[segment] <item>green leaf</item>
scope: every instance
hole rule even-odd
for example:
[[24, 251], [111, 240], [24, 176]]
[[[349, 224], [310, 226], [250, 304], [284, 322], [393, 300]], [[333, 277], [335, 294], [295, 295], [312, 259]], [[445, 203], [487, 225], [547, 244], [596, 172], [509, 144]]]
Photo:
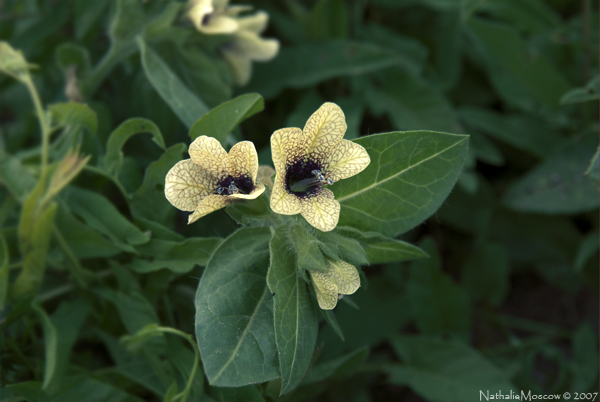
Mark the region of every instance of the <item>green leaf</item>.
[[364, 171], [357, 175], [334, 184], [333, 191], [341, 206], [339, 225], [350, 226], [366, 231], [376, 231], [391, 237], [408, 231], [423, 221], [436, 211], [450, 192], [459, 175], [467, 152], [468, 136], [424, 131], [396, 132], [372, 135], [354, 140], [365, 148], [371, 157], [371, 163]]
[[393, 52], [373, 44], [351, 41], [335, 40], [321, 43], [295, 45], [282, 48], [277, 58], [270, 62], [262, 65], [257, 65], [251, 82], [248, 89], [260, 93], [266, 98], [276, 97], [284, 88], [301, 88], [308, 87], [335, 77], [360, 75], [380, 70], [400, 62], [400, 57]]
[[133, 248], [129, 245], [139, 245], [147, 242], [150, 238], [148, 234], [143, 232], [123, 216], [109, 200], [102, 196], [93, 192], [74, 187], [71, 187], [64, 192], [67, 194], [67, 202], [73, 213], [81, 217], [86, 224], [105, 235], [119, 247], [126, 251], [133, 252]]
[[288, 393], [298, 385], [306, 373], [311, 361], [312, 355], [315, 348], [318, 329], [318, 319], [316, 307], [307, 288], [307, 284], [299, 274], [295, 256], [291, 255], [286, 247], [287, 241], [286, 235], [287, 227], [283, 225], [273, 232], [269, 247], [271, 258], [267, 279], [268, 287], [274, 294], [274, 312], [275, 334], [277, 345], [280, 371], [282, 380], [281, 395]]
[[[310, 234], [309, 234], [304, 226], [297, 225], [290, 228], [289, 237], [293, 244], [297, 256], [293, 256], [297, 261], [298, 267], [303, 269], [321, 271], [327, 271], [328, 269], [325, 264], [325, 260], [319, 246], [319, 241]], [[285, 233], [280, 233], [282, 239]]]
[[563, 76], [556, 68], [554, 64], [543, 55], [538, 54], [532, 55], [528, 48], [528, 44], [521, 38], [517, 30], [513, 27], [488, 21], [482, 18], [473, 18], [467, 23], [473, 34], [471, 38], [475, 39], [474, 47], [480, 54], [486, 66], [492, 84], [500, 96], [510, 103], [527, 110], [533, 110], [538, 104], [542, 104], [549, 108], [554, 109], [558, 107], [561, 96], [570, 89], [570, 85]]
[[506, 192], [503, 198], [505, 205], [512, 209], [522, 212], [530, 212], [552, 214], [572, 214], [598, 209], [598, 186], [586, 179], [582, 173], [586, 168], [594, 150], [590, 145], [591, 140], [578, 143], [571, 144], [564, 147], [557, 153], [540, 164], [519, 179], [513, 182]]
[[573, 265], [574, 272], [581, 272], [583, 269], [587, 261], [594, 255], [598, 253], [600, 239], [600, 235], [597, 229], [587, 235], [581, 242], [578, 248]]
[[379, 264], [398, 261], [405, 261], [419, 259], [429, 257], [429, 255], [418, 247], [406, 242], [387, 237], [375, 232], [363, 232], [351, 227], [338, 226], [336, 230], [349, 237], [357, 239], [362, 246], [366, 254], [367, 259], [370, 264]]
[[71, 126], [80, 126], [86, 128], [90, 134], [96, 134], [98, 123], [96, 113], [88, 106], [84, 104], [73, 102], [68, 102], [66, 103], [59, 103], [50, 105], [48, 108], [52, 116], [52, 122], [64, 127]]
[[484, 300], [488, 302], [493, 306], [498, 306], [501, 304], [508, 293], [509, 289], [510, 261], [507, 253], [502, 245], [478, 241], [474, 246], [464, 264], [461, 278], [465, 288], [474, 301]]
[[77, 76], [81, 77], [86, 75], [89, 73], [91, 66], [89, 52], [85, 47], [72, 43], [63, 43], [56, 48], [55, 53], [55, 58], [60, 68], [65, 72], [67, 72], [71, 66], [75, 66], [77, 70]]
[[192, 141], [199, 136], [203, 135], [215, 138], [222, 143], [230, 132], [244, 120], [261, 111], [264, 109], [264, 101], [261, 94], [251, 93], [242, 95], [221, 104], [204, 115], [197, 121], [193, 125], [190, 130], [189, 135]]
[[599, 87], [600, 83], [600, 76], [597, 75], [589, 81], [584, 87], [580, 88], [575, 88], [569, 91], [562, 96], [560, 100], [560, 105], [586, 102], [593, 101], [600, 99]]
[[52, 400], [58, 402], [72, 402], [76, 401], [97, 402], [103, 402], [107, 401], [116, 402], [141, 402], [144, 400], [129, 394], [122, 390], [112, 385], [84, 375], [77, 375], [70, 378], [62, 384], [60, 392], [52, 396]]
[[146, 18], [141, 4], [134, 0], [117, 0], [116, 5], [116, 9], [110, 24], [108, 32], [112, 42], [122, 42], [133, 41], [144, 25]]
[[428, 239], [422, 245], [423, 249], [430, 254], [431, 258], [417, 261], [411, 264], [409, 282], [407, 288], [407, 294], [411, 303], [412, 310], [418, 326], [423, 333], [434, 335], [448, 335], [463, 339], [468, 341], [471, 323], [469, 299], [464, 289], [458, 286], [448, 275], [441, 271], [440, 260], [432, 240]]
[[0, 178], [3, 184], [15, 198], [21, 201], [24, 201], [36, 185], [36, 180], [19, 158], [10, 155], [4, 152], [0, 152]]
[[155, 51], [148, 47], [142, 38], [139, 36], [137, 41], [140, 52], [142, 65], [147, 78], [157, 92], [186, 126], [191, 128], [197, 120], [209, 111], [208, 107], [193, 93], [189, 90]]
[[356, 266], [367, 265], [370, 263], [360, 242], [355, 239], [347, 237], [335, 232], [332, 231], [328, 232], [320, 232], [316, 233], [317, 237], [324, 242], [336, 246], [339, 251], [340, 258], [344, 261]]
[[135, 217], [149, 219], [160, 223], [164, 223], [169, 212], [173, 213], [174, 209], [164, 196], [164, 188], [165, 178], [169, 170], [178, 162], [182, 159], [182, 154], [188, 147], [183, 144], [176, 144], [165, 151], [158, 161], [152, 163], [147, 167], [142, 185], [134, 194], [131, 203], [132, 212]]
[[244, 387], [232, 388], [223, 388], [213, 387], [212, 389], [217, 402], [266, 402], [256, 385], [249, 385]]
[[23, 81], [29, 79], [29, 71], [30, 65], [28, 64], [21, 51], [14, 50], [11, 45], [4, 41], [0, 41], [0, 71], [11, 76], [16, 79]]
[[362, 347], [338, 358], [317, 364], [313, 367], [311, 369], [303, 380], [302, 385], [310, 384], [331, 378], [336, 379], [340, 379], [353, 373], [357, 367], [363, 364], [369, 356], [369, 347]]
[[0, 232], [0, 311], [4, 310], [4, 304], [7, 298], [8, 290], [8, 285], [9, 277], [8, 279], [9, 269], [9, 253], [4, 236]]
[[449, 102], [433, 87], [422, 79], [402, 70], [397, 69], [380, 75], [378, 88], [371, 86], [367, 88], [366, 97], [369, 107], [377, 114], [387, 113], [396, 130], [429, 130], [449, 132], [461, 132], [457, 118]]
[[39, 299], [35, 298], [32, 302], [31, 307], [38, 315], [42, 326], [44, 335], [45, 351], [44, 379], [42, 389], [47, 389], [54, 377], [56, 370], [58, 355], [58, 333], [56, 327], [47, 314], [40, 305]]
[[344, 0], [320, 0], [311, 10], [308, 20], [307, 28], [312, 39], [316, 41], [320, 41], [330, 39], [345, 39], [348, 35], [349, 21], [347, 7]]
[[279, 366], [277, 360], [277, 348], [275, 339], [272, 307], [273, 299], [266, 284], [265, 278], [269, 263], [268, 244], [271, 236], [269, 227], [241, 228], [226, 239], [214, 253], [205, 270], [198, 287], [195, 302], [196, 313], [195, 332], [205, 372], [211, 385], [237, 387], [253, 383], [269, 381], [279, 376]]
[[189, 238], [182, 242], [153, 239], [142, 245], [135, 248], [143, 257], [151, 257], [151, 260], [134, 259], [127, 267], [138, 273], [146, 273], [156, 271], [165, 268], [178, 273], [185, 273], [191, 271], [196, 265], [205, 266], [216, 248], [222, 243], [222, 239], [218, 238]]
[[127, 140], [136, 134], [141, 133], [148, 133], [152, 134], [153, 140], [160, 148], [165, 149], [164, 140], [159, 128], [151, 120], [140, 118], [133, 118], [127, 120], [112, 132], [108, 140], [107, 145], [106, 154], [104, 160], [105, 168], [110, 175], [117, 176], [123, 162], [123, 154], [122, 149]]
[[585, 322], [577, 329], [573, 337], [573, 359], [570, 366], [573, 376], [573, 380], [571, 388], [574, 392], [584, 392], [590, 390], [593, 385], [597, 382], [598, 376], [598, 338], [589, 323]]
[[600, 183], [600, 167], [599, 158], [600, 148], [598, 148], [593, 156], [585, 173], [587, 175], [591, 178], [598, 184]]
[[408, 386], [425, 400], [435, 402], [461, 402], [479, 398], [480, 392], [494, 394], [501, 391], [503, 395], [510, 395], [511, 391], [518, 393], [510, 382], [508, 373], [502, 371], [469, 346], [453, 341], [448, 341], [420, 336], [399, 336], [391, 339], [392, 346], [402, 360], [402, 364], [390, 367], [388, 372], [390, 376], [388, 381], [397, 385]]

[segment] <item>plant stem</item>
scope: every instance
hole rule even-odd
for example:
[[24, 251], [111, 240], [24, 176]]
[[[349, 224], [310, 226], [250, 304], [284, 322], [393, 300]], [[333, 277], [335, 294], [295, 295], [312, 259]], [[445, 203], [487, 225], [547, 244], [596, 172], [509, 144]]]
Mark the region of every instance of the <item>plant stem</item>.
[[85, 271], [74, 254], [67, 242], [62, 235], [59, 229], [55, 226], [53, 226], [53, 231], [54, 235], [58, 242], [60, 247], [68, 260], [70, 261], [72, 266], [71, 272], [79, 286], [83, 288], [87, 288], [87, 284], [85, 280]]
[[44, 110], [36, 88], [30, 76], [27, 76], [22, 82], [26, 85], [29, 91], [35, 107], [40, 126], [42, 138], [41, 167], [41, 177], [44, 177], [47, 169], [48, 161], [48, 155], [49, 139], [51, 130], [48, 119]]

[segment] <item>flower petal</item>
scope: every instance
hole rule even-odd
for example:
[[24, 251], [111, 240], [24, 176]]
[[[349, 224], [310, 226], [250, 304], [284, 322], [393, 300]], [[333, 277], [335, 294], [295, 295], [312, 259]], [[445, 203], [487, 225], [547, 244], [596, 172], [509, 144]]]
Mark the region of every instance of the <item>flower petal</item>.
[[310, 272], [320, 308], [324, 310], [332, 310], [337, 305], [338, 297], [338, 292], [337, 287], [334, 282], [331, 281], [331, 276], [330, 272], [318, 271], [310, 271]]
[[250, 80], [252, 69], [252, 63], [249, 57], [238, 49], [232, 43], [223, 48], [222, 53], [223, 57], [229, 66], [235, 83], [240, 86], [246, 85]]
[[259, 61], [269, 61], [275, 57], [279, 50], [279, 41], [275, 39], [264, 39], [256, 34], [249, 32], [243, 31], [236, 34], [236, 39], [233, 45], [240, 54], [242, 54], [252, 60]]
[[360, 277], [357, 269], [352, 265], [344, 261], [340, 261], [326, 260], [326, 264], [332, 274], [331, 280], [336, 284], [338, 293], [345, 295], [349, 295], [355, 293], [360, 286]]
[[333, 103], [324, 103], [308, 120], [304, 128], [303, 133], [304, 140], [307, 145], [306, 153], [309, 159], [320, 161], [325, 160], [327, 156], [331, 151], [342, 139], [347, 128], [344, 114], [340, 107]]
[[235, 144], [230, 150], [227, 156], [226, 163], [227, 172], [234, 177], [238, 177], [247, 176], [251, 178], [252, 182], [256, 181], [258, 169], [258, 156], [254, 144], [249, 141], [242, 141]]
[[301, 207], [301, 215], [314, 227], [325, 232], [333, 230], [338, 223], [340, 210], [340, 204], [334, 198], [334, 194], [329, 190], [321, 187], [318, 192], [304, 197], [296, 198], [300, 201]]
[[274, 132], [271, 137], [271, 149], [273, 162], [278, 175], [285, 175], [286, 171], [286, 165], [290, 165], [292, 163], [298, 158], [304, 157], [303, 148], [304, 143], [302, 130], [298, 128], [284, 128]]
[[189, 8], [187, 12], [187, 17], [195, 24], [198, 29], [202, 26], [202, 22], [205, 16], [212, 13], [214, 10], [211, 0], [193, 0], [189, 2]]
[[275, 180], [270, 200], [270, 207], [274, 212], [285, 215], [294, 215], [300, 213], [302, 209], [301, 203], [298, 197], [288, 193], [285, 188], [285, 178], [284, 174], [278, 173]]
[[227, 196], [219, 195], [215, 194], [211, 194], [202, 199], [200, 203], [197, 207], [193, 214], [190, 215], [188, 219], [188, 225], [194, 222], [200, 218], [210, 213], [222, 208], [226, 206], [230, 201]]
[[204, 23], [201, 19], [199, 25], [195, 20], [196, 24], [196, 28], [200, 31], [206, 34], [231, 34], [237, 31], [239, 27], [238, 23], [235, 18], [220, 14], [214, 13], [209, 15], [208, 23]]
[[215, 177], [205, 170], [197, 165], [191, 159], [187, 159], [179, 162], [170, 169], [165, 179], [165, 196], [172, 205], [181, 210], [186, 211], [195, 211], [200, 203], [205, 197], [214, 192], [218, 185]]
[[243, 17], [238, 19], [239, 26], [240, 30], [248, 31], [254, 33], [259, 34], [265, 30], [267, 26], [268, 22], [268, 13], [263, 11], [259, 11], [255, 13], [255, 14]]
[[336, 181], [358, 174], [368, 166], [370, 162], [370, 158], [365, 148], [360, 145], [348, 140], [342, 140], [329, 154], [323, 162], [323, 170], [326, 177]]
[[200, 136], [189, 146], [189, 153], [193, 162], [212, 174], [215, 178], [219, 179], [227, 174], [227, 154], [218, 140], [212, 137]]
[[228, 198], [233, 199], [255, 199], [259, 197], [265, 190], [265, 185], [262, 183], [257, 183], [254, 188], [250, 194], [234, 194], [227, 196]]
[[273, 187], [273, 183], [271, 179], [271, 177], [275, 172], [275, 170], [271, 167], [267, 165], [261, 165], [263, 166], [259, 166], [257, 176], [257, 181], [265, 184], [271, 188]]

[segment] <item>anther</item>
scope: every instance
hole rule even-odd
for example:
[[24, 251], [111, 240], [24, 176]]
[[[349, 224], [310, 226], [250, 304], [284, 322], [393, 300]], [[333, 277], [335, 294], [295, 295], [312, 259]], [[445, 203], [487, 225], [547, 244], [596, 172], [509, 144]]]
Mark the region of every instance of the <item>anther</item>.
[[219, 187], [217, 190], [217, 194], [221, 195], [225, 190], [225, 188], [223, 187]]
[[229, 186], [228, 190], [230, 195], [233, 194], [237, 194], [239, 193], [239, 189], [234, 185], [236, 184], [231, 183]]

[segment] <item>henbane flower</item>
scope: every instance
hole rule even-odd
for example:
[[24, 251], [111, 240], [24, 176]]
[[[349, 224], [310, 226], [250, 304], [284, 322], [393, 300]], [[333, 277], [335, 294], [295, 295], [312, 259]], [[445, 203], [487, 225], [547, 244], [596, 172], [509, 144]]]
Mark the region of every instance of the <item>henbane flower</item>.
[[194, 24], [198, 30], [206, 34], [230, 34], [238, 30], [239, 27], [236, 18], [240, 13], [251, 9], [253, 7], [245, 6], [228, 6], [228, 0], [190, 0], [188, 4], [187, 16]]
[[315, 271], [311, 270], [310, 272], [320, 308], [326, 310], [331, 310], [337, 305], [337, 301], [345, 295], [353, 294], [360, 286], [360, 279], [358, 271], [354, 266], [344, 261], [338, 261], [326, 260], [326, 265], [329, 271]]
[[325, 103], [309, 118], [303, 130], [296, 128], [286, 128], [275, 131], [271, 137], [271, 147], [273, 160], [277, 175], [274, 184], [270, 204], [273, 211], [280, 214], [291, 215], [300, 213], [314, 227], [322, 231], [329, 231], [335, 228], [339, 219], [340, 205], [334, 198], [333, 192], [324, 186], [359, 173], [369, 165], [370, 158], [366, 150], [360, 145], [342, 138], [347, 128], [344, 115], [340, 107], [333, 103]]
[[254, 199], [264, 192], [265, 188], [264, 184], [256, 182], [258, 167], [258, 158], [253, 142], [243, 141], [234, 145], [228, 154], [214, 137], [200, 136], [190, 145], [189, 153], [191, 158], [179, 162], [169, 170], [165, 180], [165, 195], [171, 204], [180, 210], [193, 212], [188, 219], [188, 224], [237, 200]]

